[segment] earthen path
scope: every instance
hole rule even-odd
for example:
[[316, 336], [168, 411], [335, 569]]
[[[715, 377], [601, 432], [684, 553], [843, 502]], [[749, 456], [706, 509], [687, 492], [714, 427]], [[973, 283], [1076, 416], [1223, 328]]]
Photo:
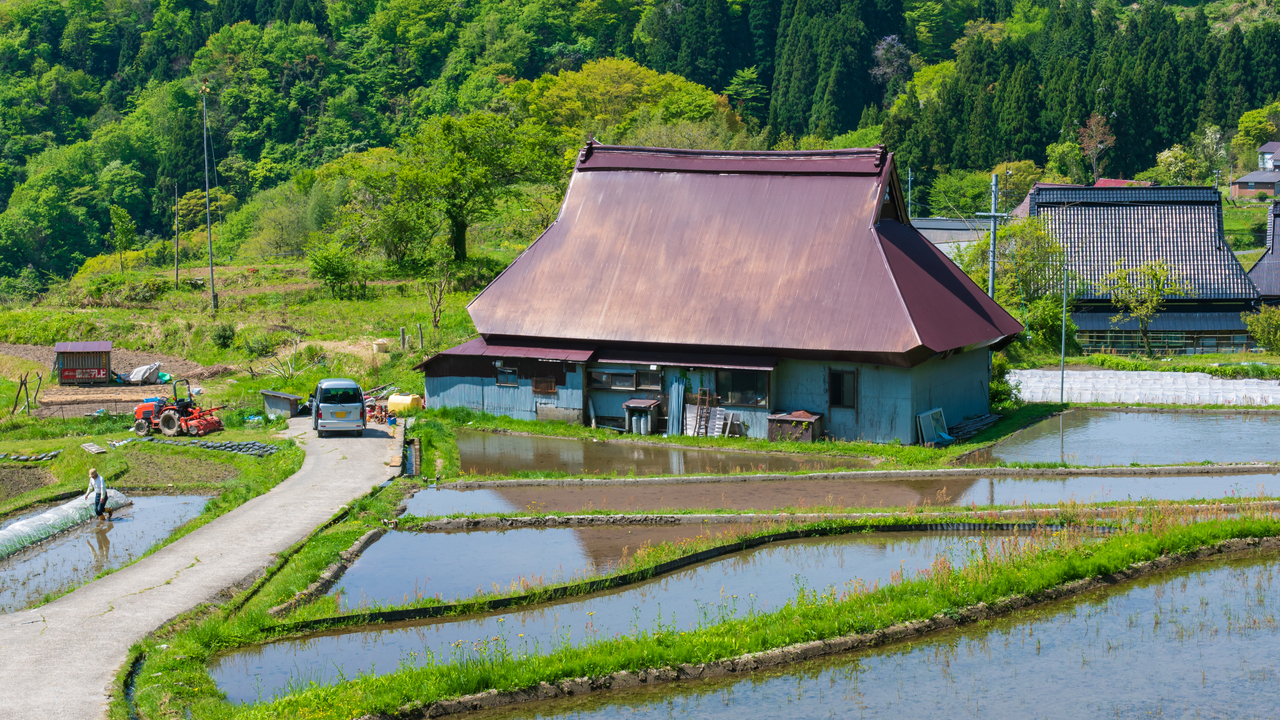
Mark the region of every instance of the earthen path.
[[369, 428], [363, 437], [316, 438], [306, 418], [295, 418], [288, 432], [301, 440], [307, 455], [300, 470], [271, 490], [143, 560], [89, 584], [43, 607], [0, 616], [0, 715], [7, 720], [70, 718], [93, 720], [106, 717], [111, 683], [126, 661], [129, 647], [174, 617], [259, 574], [281, 552], [297, 542], [348, 503], [393, 475], [386, 464], [396, 445], [384, 429]]

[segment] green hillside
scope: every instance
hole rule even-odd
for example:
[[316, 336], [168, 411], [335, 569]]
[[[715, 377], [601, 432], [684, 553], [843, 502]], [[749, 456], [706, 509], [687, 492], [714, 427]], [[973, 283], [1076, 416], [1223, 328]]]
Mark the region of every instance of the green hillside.
[[[1250, 169], [1255, 143], [1275, 137], [1280, 89], [1280, 24], [1269, 7], [1219, 2], [1205, 6], [1035, 0], [664, 0], [499, 1], [205, 0], [8, 0], [0, 9], [0, 296], [19, 301], [75, 273], [91, 258], [123, 249], [145, 250], [144, 265], [172, 262], [175, 227], [180, 262], [206, 263], [203, 128], [207, 118], [215, 262], [297, 256], [316, 247], [361, 259], [348, 282], [426, 273], [439, 260], [435, 240], [452, 241], [459, 261], [468, 243], [519, 251], [552, 217], [576, 148], [591, 134], [607, 142], [719, 148], [821, 148], [886, 143], [915, 174], [914, 199], [922, 214], [948, 214], [966, 183], [1000, 163], [1028, 162], [1026, 177], [1086, 181], [1096, 174], [1185, 184]], [[113, 230], [110, 206], [136, 226], [136, 238]]]

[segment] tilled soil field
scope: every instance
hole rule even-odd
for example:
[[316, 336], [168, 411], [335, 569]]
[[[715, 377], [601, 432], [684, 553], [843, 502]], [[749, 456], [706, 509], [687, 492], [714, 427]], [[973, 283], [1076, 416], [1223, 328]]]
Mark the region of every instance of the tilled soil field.
[[[112, 350], [112, 369], [116, 372], [124, 372], [156, 362], [162, 362], [161, 370], [177, 377], [185, 377], [203, 370], [203, 366], [187, 360], [171, 356], [122, 349], [118, 348]], [[0, 343], [0, 354], [15, 356], [52, 367], [55, 355], [53, 347], [10, 344]]]
[[[71, 417], [95, 412], [100, 409], [116, 414], [121, 413], [132, 414], [137, 403], [144, 398], [171, 393], [168, 386], [135, 386], [112, 384], [97, 386], [60, 386], [46, 373], [37, 401], [40, 407], [32, 412], [39, 417]], [[121, 349], [112, 349], [112, 370], [121, 373], [156, 362], [162, 363], [161, 370], [176, 377], [200, 380], [228, 372], [230, 368], [219, 365], [207, 367], [178, 357]], [[55, 356], [53, 347], [0, 343], [0, 355], [9, 355], [52, 367]], [[31, 378], [31, 391], [36, 390], [35, 378]]]
[[0, 467], [0, 500], [5, 500], [31, 490], [53, 483], [55, 479], [46, 469], [38, 467], [28, 467], [6, 464]]

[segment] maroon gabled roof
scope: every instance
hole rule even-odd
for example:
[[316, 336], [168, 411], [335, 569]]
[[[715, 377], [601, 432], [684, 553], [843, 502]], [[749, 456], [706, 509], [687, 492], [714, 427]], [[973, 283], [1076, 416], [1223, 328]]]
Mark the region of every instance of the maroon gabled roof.
[[476, 337], [462, 344], [445, 350], [415, 366], [413, 370], [420, 371], [437, 356], [467, 356], [512, 357], [562, 361], [580, 363], [589, 360], [594, 351], [594, 347], [575, 345], [549, 345], [509, 343], [491, 344], [481, 337]]
[[569, 340], [636, 348], [647, 346], [732, 353], [860, 357], [876, 362], [913, 366], [938, 352], [995, 343], [1022, 329], [912, 227], [879, 217], [885, 204], [889, 215], [904, 217], [892, 156], [882, 148], [799, 153], [691, 151], [593, 146], [583, 151], [557, 221], [468, 306], [478, 331], [484, 336]]
[[55, 345], [54, 352], [111, 352], [112, 348], [112, 341], [94, 341], [92, 342], [60, 342]]

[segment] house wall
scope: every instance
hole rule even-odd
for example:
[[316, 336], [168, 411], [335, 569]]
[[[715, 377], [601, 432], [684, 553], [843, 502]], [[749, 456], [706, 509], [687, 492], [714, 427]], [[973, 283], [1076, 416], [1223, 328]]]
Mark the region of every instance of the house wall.
[[567, 372], [565, 385], [557, 387], [556, 395], [542, 395], [533, 393], [532, 379], [519, 378], [517, 386], [498, 386], [494, 377], [426, 377], [424, 384], [424, 404], [429, 408], [466, 407], [474, 410], [526, 420], [560, 420], [568, 422], [582, 422], [582, 373], [580, 364], [577, 370]]
[[953, 355], [945, 359], [935, 357], [911, 370], [912, 410], [912, 432], [913, 442], [918, 441], [914, 418], [916, 414], [938, 407], [942, 408], [947, 424], [953, 425], [965, 419], [984, 415], [989, 412], [989, 350], [976, 350]]
[[[725, 406], [726, 411], [738, 414], [747, 437], [767, 438], [767, 415], [779, 411], [805, 410], [823, 414], [823, 430], [838, 439], [917, 443], [916, 414], [940, 406], [950, 424], [988, 412], [988, 351], [971, 351], [944, 359], [934, 358], [912, 369], [854, 363], [782, 360], [771, 375], [769, 408]], [[598, 418], [623, 418], [622, 403], [631, 398], [659, 398], [666, 404], [672, 384], [680, 379], [688, 396], [705, 387], [714, 390], [714, 369], [664, 368], [664, 391], [625, 391], [584, 389], [587, 369], [629, 370], [629, 366], [576, 366], [570, 369], [555, 396], [533, 394], [531, 380], [521, 378], [517, 387], [499, 387], [492, 377], [426, 377], [425, 391], [426, 405], [433, 408], [457, 406], [524, 419], [590, 422], [583, 401], [590, 398]], [[856, 408], [829, 408], [829, 370], [855, 370], [859, 376]]]
[[[1259, 192], [1266, 192], [1274, 197], [1275, 191], [1275, 183], [1259, 182], [1252, 183], [1237, 182], [1232, 184], [1231, 189], [1232, 196], [1246, 196], [1251, 197], [1255, 195]], [[1248, 187], [1251, 183], [1253, 187]]]
[[[782, 360], [774, 373], [774, 394], [771, 399], [774, 410], [787, 412], [802, 410], [823, 414], [824, 431], [839, 439], [889, 442], [896, 438], [905, 443], [914, 441], [911, 384], [911, 373], [909, 369], [856, 363]], [[858, 394], [856, 408], [830, 408], [829, 403], [829, 370], [852, 370], [858, 372]]]

